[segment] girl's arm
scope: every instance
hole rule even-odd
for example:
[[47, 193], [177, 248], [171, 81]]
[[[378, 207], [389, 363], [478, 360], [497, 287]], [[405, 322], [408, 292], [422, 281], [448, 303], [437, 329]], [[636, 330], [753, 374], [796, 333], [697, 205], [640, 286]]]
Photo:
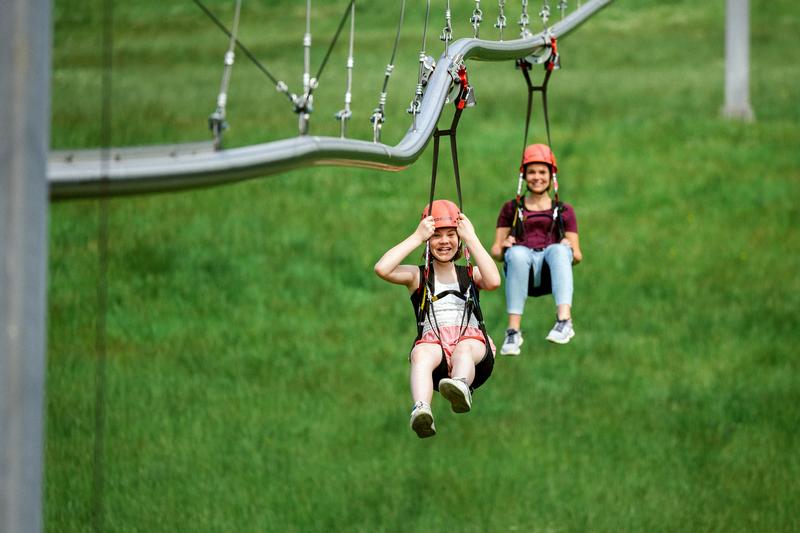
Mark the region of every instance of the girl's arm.
[[381, 278], [392, 283], [406, 286], [412, 292], [419, 286], [419, 270], [417, 266], [411, 265], [400, 265], [401, 261], [417, 248], [428, 240], [434, 234], [434, 220], [432, 215], [422, 219], [415, 231], [408, 237], [387, 251], [374, 267], [375, 273]]
[[561, 244], [564, 244], [572, 248], [573, 254], [573, 264], [576, 265], [581, 262], [582, 258], [582, 254], [579, 243], [579, 238], [577, 233], [573, 232], [565, 232], [564, 237], [561, 242]]
[[499, 287], [501, 282], [500, 274], [492, 258], [484, 248], [479, 240], [469, 219], [461, 212], [458, 223], [457, 230], [460, 237], [464, 242], [473, 258], [477, 267], [474, 276], [476, 284], [482, 289], [491, 291]]

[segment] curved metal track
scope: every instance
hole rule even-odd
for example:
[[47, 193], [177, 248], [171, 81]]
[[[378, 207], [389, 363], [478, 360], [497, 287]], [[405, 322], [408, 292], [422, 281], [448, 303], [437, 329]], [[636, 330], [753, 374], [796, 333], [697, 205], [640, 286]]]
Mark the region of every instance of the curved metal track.
[[[414, 163], [424, 150], [434, 131], [445, 104], [452, 81], [450, 68], [468, 59], [492, 61], [514, 60], [543, 52], [550, 40], [545, 31], [528, 38], [506, 41], [490, 41], [465, 37], [450, 44], [448, 54], [440, 57], [427, 85], [415, 129], [410, 129], [396, 146], [359, 140], [314, 136], [305, 136], [233, 149], [214, 151], [212, 142], [169, 146], [163, 145], [148, 147], [103, 150], [55, 151], [50, 154], [48, 169], [51, 199], [84, 198], [183, 190], [232, 182], [279, 173], [294, 168], [316, 165], [337, 165], [399, 171]], [[580, 8], [549, 28], [550, 34], [558, 38], [564, 37], [613, 0], [589, 0]]]

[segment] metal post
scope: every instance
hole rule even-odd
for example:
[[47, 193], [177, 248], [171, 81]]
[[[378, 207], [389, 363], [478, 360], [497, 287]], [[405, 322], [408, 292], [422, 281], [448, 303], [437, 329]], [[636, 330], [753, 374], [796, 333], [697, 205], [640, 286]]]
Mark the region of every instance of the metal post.
[[42, 531], [43, 428], [46, 309], [46, 274], [48, 187], [46, 179], [50, 108], [51, 0], [0, 0], [0, 126], [3, 130], [0, 134], [0, 531], [7, 533]]
[[750, 103], [749, 92], [749, 45], [750, 41], [749, 20], [749, 0], [726, 0], [725, 66], [725, 104], [722, 112], [725, 117], [752, 121], [754, 116]]

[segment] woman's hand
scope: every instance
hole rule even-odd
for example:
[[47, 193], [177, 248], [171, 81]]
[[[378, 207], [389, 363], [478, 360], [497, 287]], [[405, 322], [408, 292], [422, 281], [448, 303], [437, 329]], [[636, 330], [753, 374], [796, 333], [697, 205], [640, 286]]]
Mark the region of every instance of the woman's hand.
[[504, 240], [502, 244], [502, 248], [509, 248], [515, 245], [516, 243], [516, 239], [512, 235], [508, 235]]

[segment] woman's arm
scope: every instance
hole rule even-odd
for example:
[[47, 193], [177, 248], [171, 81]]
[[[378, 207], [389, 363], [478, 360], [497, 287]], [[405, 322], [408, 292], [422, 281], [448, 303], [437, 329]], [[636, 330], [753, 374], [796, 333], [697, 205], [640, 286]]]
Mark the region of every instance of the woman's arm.
[[500, 286], [501, 280], [499, 272], [492, 258], [482, 245], [476, 234], [472, 225], [468, 218], [461, 212], [457, 228], [457, 231], [460, 237], [464, 242], [473, 258], [477, 267], [475, 274], [475, 282], [482, 289], [490, 291], [494, 290]]
[[424, 243], [434, 234], [434, 220], [430, 215], [422, 220], [415, 231], [408, 237], [387, 251], [375, 265], [374, 270], [379, 277], [390, 282], [408, 287], [410, 291], [416, 290], [419, 283], [418, 267], [411, 265], [400, 265], [401, 261], [417, 248]]
[[582, 258], [582, 254], [579, 243], [579, 238], [577, 232], [565, 232], [564, 237], [561, 242], [561, 244], [564, 244], [572, 248], [573, 254], [573, 264], [576, 265], [581, 262]]
[[496, 229], [495, 240], [491, 248], [491, 255], [496, 261], [501, 262], [503, 261], [503, 256], [505, 248], [509, 248], [515, 244], [515, 238], [509, 234], [511, 233], [511, 227], [498, 227]]

